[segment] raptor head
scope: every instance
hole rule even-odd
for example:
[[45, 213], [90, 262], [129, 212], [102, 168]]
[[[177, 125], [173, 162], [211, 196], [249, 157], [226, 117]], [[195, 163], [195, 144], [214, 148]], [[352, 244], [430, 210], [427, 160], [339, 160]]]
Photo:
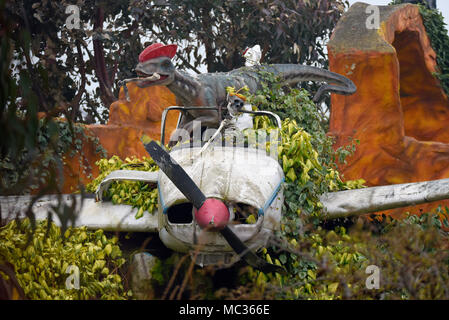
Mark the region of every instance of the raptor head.
[[174, 81], [175, 67], [171, 60], [176, 53], [177, 45], [164, 45], [157, 43], [154, 44], [149, 46], [139, 55], [139, 62], [136, 67], [135, 70], [137, 74], [142, 80], [137, 82], [137, 86], [142, 88], [157, 85], [167, 85]]

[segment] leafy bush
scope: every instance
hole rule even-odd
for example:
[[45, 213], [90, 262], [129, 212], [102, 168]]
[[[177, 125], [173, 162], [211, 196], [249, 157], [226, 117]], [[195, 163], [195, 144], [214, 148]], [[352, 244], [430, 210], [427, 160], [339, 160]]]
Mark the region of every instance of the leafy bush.
[[[360, 218], [354, 226], [348, 230], [340, 226], [330, 230], [314, 226], [297, 239], [291, 239], [284, 247], [284, 253], [274, 259], [267, 250], [263, 253], [268, 261], [280, 264], [286, 259], [285, 252], [296, 257], [290, 264], [289, 274], [285, 277], [278, 274], [264, 274], [249, 267], [247, 272], [242, 273], [241, 286], [231, 289], [221, 289], [216, 292], [216, 298], [230, 297], [238, 299], [256, 298], [261, 299], [449, 299], [449, 273], [448, 234], [441, 230], [441, 221], [436, 213], [425, 213], [421, 217], [411, 216], [403, 220], [394, 220], [386, 217], [381, 223]], [[366, 283], [370, 273], [366, 272], [371, 265], [378, 267], [380, 277], [379, 288], [368, 288]]]
[[[65, 121], [56, 121], [43, 118], [38, 121], [36, 133], [36, 145], [34, 149], [23, 147], [14, 158], [9, 152], [4, 159], [0, 159], [0, 169], [2, 173], [0, 187], [0, 194], [4, 194], [13, 190], [12, 194], [17, 194], [19, 190], [15, 190], [14, 186], [20, 184], [20, 180], [22, 176], [28, 177], [25, 185], [21, 185], [20, 193], [25, 194], [29, 193], [34, 190], [44, 187], [55, 180], [58, 172], [55, 172], [55, 168], [62, 168], [63, 160], [65, 156], [73, 157], [79, 155], [80, 168], [87, 174], [88, 167], [85, 165], [83, 155], [83, 141], [92, 142], [96, 147], [96, 152], [104, 157], [107, 154], [103, 147], [99, 144], [99, 140], [88, 132], [83, 125], [75, 124]], [[30, 159], [34, 160], [30, 165]]]
[[[355, 150], [355, 144], [336, 150], [332, 149], [333, 139], [326, 134], [327, 130], [326, 123], [319, 113], [308, 92], [302, 89], [285, 88], [280, 85], [281, 81], [271, 73], [262, 71], [261, 76], [264, 80], [262, 84], [262, 89], [255, 94], [248, 97], [248, 102], [261, 110], [273, 111], [283, 119], [281, 132], [282, 142], [279, 152], [279, 161], [283, 168], [287, 178], [284, 187], [285, 205], [284, 216], [289, 216], [297, 220], [299, 211], [309, 215], [319, 216], [321, 206], [318, 201], [318, 197], [325, 192], [363, 187], [363, 180], [344, 183], [337, 170], [337, 163], [345, 161], [345, 157]], [[255, 129], [269, 127], [265, 124], [257, 128], [257, 123]], [[296, 177], [301, 177], [297, 182]], [[298, 221], [293, 224], [298, 225]]]
[[[157, 198], [158, 194], [156, 185], [151, 186], [147, 183], [143, 182], [125, 181], [119, 181], [117, 182], [113, 182], [106, 192], [105, 196], [110, 198], [114, 204], [127, 204], [139, 208], [135, 218], [140, 218], [146, 210], [151, 214], [157, 206]], [[109, 159], [102, 159], [96, 162], [100, 172], [99, 176], [95, 178], [92, 182], [87, 185], [87, 191], [93, 193], [104, 178], [114, 170], [120, 170], [124, 169], [129, 170], [152, 171], [158, 170], [157, 166], [151, 158], [143, 158], [142, 160], [134, 158], [133, 159], [127, 158], [123, 161], [117, 156], [114, 156]]]
[[437, 63], [440, 71], [434, 74], [439, 79], [444, 92], [449, 96], [449, 54], [448, 56], [449, 48], [449, 37], [443, 15], [439, 10], [429, 9], [427, 7], [420, 5], [419, 7], [422, 18], [433, 49], [435, 50], [437, 57]]
[[[118, 270], [124, 263], [121, 250], [118, 245], [116, 237], [108, 238], [101, 229], [94, 232], [86, 230], [86, 228], [69, 228], [61, 235], [61, 229], [52, 223], [48, 226], [47, 220], [38, 222], [35, 230], [32, 230], [32, 224], [28, 218], [18, 223], [14, 220], [0, 230], [0, 259], [8, 262], [14, 265], [16, 276], [20, 285], [29, 299], [62, 299], [66, 300], [83, 299], [126, 299], [131, 293], [124, 290], [122, 277]], [[79, 288], [67, 289], [66, 284], [69, 266], [76, 266], [79, 270]], [[0, 277], [7, 277], [0, 273]]]

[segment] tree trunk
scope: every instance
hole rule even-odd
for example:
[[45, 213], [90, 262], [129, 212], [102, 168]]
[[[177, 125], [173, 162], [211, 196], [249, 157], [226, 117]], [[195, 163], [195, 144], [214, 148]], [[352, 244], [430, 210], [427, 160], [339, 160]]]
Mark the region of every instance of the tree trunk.
[[203, 28], [204, 36], [201, 37], [205, 46], [206, 60], [206, 61], [208, 72], [216, 72], [217, 70], [215, 62], [214, 64], [215, 51], [212, 46], [212, 41], [210, 37], [212, 34], [211, 22], [210, 13], [210, 8], [208, 7], [204, 7], [206, 8], [202, 8], [202, 24]]
[[[105, 107], [109, 108], [110, 104], [116, 100], [112, 90], [113, 79], [110, 78], [106, 70], [106, 66], [103, 46], [102, 39], [96, 38], [98, 39], [93, 40], [94, 53], [95, 63], [95, 68], [96, 74], [100, 84], [100, 97]], [[104, 8], [100, 5], [96, 11], [96, 15], [94, 25], [94, 29], [97, 33], [101, 33], [104, 30], [102, 29], [104, 20]]]

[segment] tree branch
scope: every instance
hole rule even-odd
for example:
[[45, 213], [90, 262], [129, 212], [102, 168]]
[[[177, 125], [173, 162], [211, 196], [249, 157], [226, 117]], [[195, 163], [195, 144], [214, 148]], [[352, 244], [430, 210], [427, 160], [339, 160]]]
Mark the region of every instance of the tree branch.
[[[105, 107], [109, 107], [111, 103], [115, 101], [116, 99], [112, 92], [111, 87], [111, 82], [106, 71], [106, 66], [103, 47], [102, 40], [98, 39], [93, 40], [94, 54], [95, 68], [96, 74], [100, 84], [100, 96], [103, 103]], [[100, 5], [97, 9], [94, 24], [94, 30], [97, 32], [101, 32], [103, 29], [104, 15], [104, 8]]]
[[73, 100], [71, 101], [70, 105], [72, 109], [70, 115], [71, 121], [75, 121], [76, 117], [79, 113], [81, 97], [85, 91], [86, 81], [87, 81], [86, 76], [85, 65], [82, 53], [81, 45], [77, 39], [76, 44], [79, 62], [79, 71], [81, 75], [81, 84], [79, 89]]

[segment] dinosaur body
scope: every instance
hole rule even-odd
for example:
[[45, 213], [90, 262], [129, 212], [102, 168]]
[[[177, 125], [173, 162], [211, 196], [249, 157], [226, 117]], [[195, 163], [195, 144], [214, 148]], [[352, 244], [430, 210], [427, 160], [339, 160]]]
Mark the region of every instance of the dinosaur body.
[[[159, 57], [138, 64], [136, 68], [138, 75], [145, 78], [155, 74], [160, 76], [159, 80], [153, 81], [142, 80], [137, 83], [139, 87], [145, 87], [153, 85], [164, 85], [174, 93], [179, 103], [185, 106], [224, 106], [227, 96], [226, 87], [233, 87], [237, 89], [247, 86], [250, 93], [256, 93], [261, 87], [260, 71], [271, 72], [278, 76], [284, 85], [294, 85], [303, 81], [315, 81], [328, 83], [321, 86], [313, 98], [318, 103], [323, 93], [330, 92], [347, 95], [352, 94], [356, 91], [356, 87], [351, 80], [339, 74], [315, 67], [291, 64], [256, 65], [249, 67], [244, 67], [227, 72], [198, 74], [193, 76], [175, 69], [169, 57]], [[201, 122], [202, 126], [216, 126], [218, 122], [218, 112], [214, 110], [201, 111], [189, 110], [189, 116], [183, 118], [179, 126], [191, 132], [193, 128], [193, 119]]]

